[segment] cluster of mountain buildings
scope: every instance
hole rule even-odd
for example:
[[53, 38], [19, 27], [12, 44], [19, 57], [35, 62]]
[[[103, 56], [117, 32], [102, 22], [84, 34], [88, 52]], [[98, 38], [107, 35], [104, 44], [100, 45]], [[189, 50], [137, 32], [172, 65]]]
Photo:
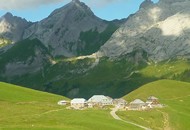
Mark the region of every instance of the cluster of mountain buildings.
[[[162, 107], [162, 106], [159, 101], [159, 99], [153, 96], [148, 97], [146, 102], [143, 101], [139, 99], [135, 99], [135, 100], [129, 103], [125, 100], [121, 98], [119, 99], [113, 99], [110, 97], [102, 95], [95, 95], [93, 96], [87, 100], [83, 98], [74, 98], [74, 99], [70, 101], [70, 108], [75, 109], [79, 109], [79, 110], [87, 108], [103, 108], [107, 106], [114, 106], [118, 108], [118, 109], [127, 110], [145, 110], [154, 108], [158, 107]], [[58, 102], [59, 105], [65, 105], [69, 104], [69, 102], [64, 100]]]

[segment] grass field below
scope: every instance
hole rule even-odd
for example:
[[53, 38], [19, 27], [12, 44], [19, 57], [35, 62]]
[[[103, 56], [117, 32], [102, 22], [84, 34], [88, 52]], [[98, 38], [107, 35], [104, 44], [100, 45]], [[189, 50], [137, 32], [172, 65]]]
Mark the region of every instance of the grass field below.
[[140, 130], [140, 128], [116, 120], [110, 115], [109, 110], [100, 110], [90, 109], [82, 111], [72, 110], [67, 110], [66, 107], [56, 105], [58, 101], [62, 99], [70, 100], [64, 97], [52, 94], [41, 92], [12, 85], [4, 83], [0, 83], [0, 130], [13, 130], [11, 129], [18, 130], [32, 129], [39, 130], [95, 130], [99, 130], [97, 129], [104, 130]]
[[124, 97], [124, 98], [130, 102], [134, 99], [139, 98], [143, 100], [144, 101], [146, 101], [146, 97], [147, 98], [152, 95], [157, 97], [159, 98], [161, 103], [165, 105], [165, 107], [160, 109], [155, 109], [144, 111], [132, 111], [118, 112], [118, 115], [124, 119], [127, 120], [137, 123], [144, 126], [148, 126], [154, 130], [186, 130], [190, 128], [190, 124], [188, 123], [190, 119], [190, 84], [188, 83], [176, 81], [168, 80], [161, 80], [159, 81], [153, 82], [143, 86], [131, 93]]

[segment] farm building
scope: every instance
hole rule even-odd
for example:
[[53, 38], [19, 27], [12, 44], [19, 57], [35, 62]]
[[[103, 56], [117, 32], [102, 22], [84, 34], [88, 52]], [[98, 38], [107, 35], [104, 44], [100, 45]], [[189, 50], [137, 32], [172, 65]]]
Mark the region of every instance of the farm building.
[[113, 99], [107, 96], [101, 95], [95, 95], [91, 97], [88, 101], [89, 108], [90, 107], [92, 107], [96, 105], [101, 106], [109, 105], [113, 105]]
[[121, 109], [124, 109], [126, 107], [127, 103], [127, 101], [121, 98], [119, 99], [115, 99], [114, 98], [113, 103], [117, 108]]
[[62, 100], [58, 102], [58, 105], [66, 105], [70, 102], [63, 100]]
[[149, 98], [148, 96], [148, 100], [147, 98], [146, 104], [149, 108], [160, 107], [161, 105], [158, 99], [159, 98], [153, 97], [155, 96], [150, 96]]
[[143, 101], [139, 99], [135, 99], [134, 101], [130, 102], [127, 108], [129, 110], [144, 110], [146, 107], [145, 101], [144, 103]]
[[71, 108], [78, 109], [82, 109], [86, 107], [87, 107], [87, 103], [85, 99], [83, 98], [73, 98], [75, 99], [71, 100]]

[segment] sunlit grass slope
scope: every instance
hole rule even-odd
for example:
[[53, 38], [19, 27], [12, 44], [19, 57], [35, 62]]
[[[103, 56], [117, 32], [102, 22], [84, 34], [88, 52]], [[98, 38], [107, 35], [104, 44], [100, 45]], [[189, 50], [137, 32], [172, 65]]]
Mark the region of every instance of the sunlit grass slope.
[[129, 125], [119, 121], [114, 120], [110, 115], [108, 110], [86, 110], [82, 111], [68, 110], [64, 107], [57, 105], [57, 101], [63, 99], [67, 99], [64, 97], [55, 95], [24, 88], [17, 86], [4, 83], [0, 83], [0, 130], [7, 130], [11, 129], [18, 130], [32, 129], [39, 130], [54, 130], [58, 129], [63, 130], [99, 130], [97, 129], [104, 130], [139, 130], [139, 128]]
[[123, 118], [140, 124], [146, 126], [150, 126], [152, 129], [157, 130], [185, 130], [190, 127], [189, 121], [190, 119], [190, 83], [168, 80], [161, 80], [159, 81], [153, 82], [145, 85], [134, 91], [124, 97], [126, 100], [131, 101], [134, 99], [139, 98], [145, 101], [147, 97], [151, 95], [155, 96], [159, 98], [161, 103], [165, 105], [165, 107], [164, 108], [145, 111], [138, 112], [136, 111], [119, 112], [119, 115]]
[[141, 74], [146, 77], [164, 78], [167, 79], [178, 79], [178, 76], [182, 74], [186, 71], [190, 69], [190, 61], [188, 60], [175, 60], [171, 61], [166, 61], [158, 63], [153, 63], [144, 68], [139, 71], [140, 73]]

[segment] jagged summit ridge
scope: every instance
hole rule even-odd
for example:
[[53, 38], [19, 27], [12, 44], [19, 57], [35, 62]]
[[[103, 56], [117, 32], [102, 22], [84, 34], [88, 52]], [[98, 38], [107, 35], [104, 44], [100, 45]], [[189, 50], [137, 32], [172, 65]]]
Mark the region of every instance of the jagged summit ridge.
[[27, 21], [26, 20], [16, 16], [14, 16], [9, 12], [7, 13], [0, 18], [0, 36], [7, 39], [11, 40], [12, 42], [16, 42], [22, 39], [23, 33], [26, 28], [30, 25], [31, 25], [31, 23]]
[[8, 12], [6, 14], [1, 17], [7, 19], [8, 19], [13, 17], [12, 13]]
[[78, 0], [72, 0], [70, 3], [58, 9], [57, 9], [50, 14], [50, 16], [59, 14], [59, 12], [61, 16], [62, 15], [66, 12], [69, 13], [73, 10], [85, 13], [85, 14], [94, 15], [94, 14], [91, 10], [85, 3], [81, 2]]

